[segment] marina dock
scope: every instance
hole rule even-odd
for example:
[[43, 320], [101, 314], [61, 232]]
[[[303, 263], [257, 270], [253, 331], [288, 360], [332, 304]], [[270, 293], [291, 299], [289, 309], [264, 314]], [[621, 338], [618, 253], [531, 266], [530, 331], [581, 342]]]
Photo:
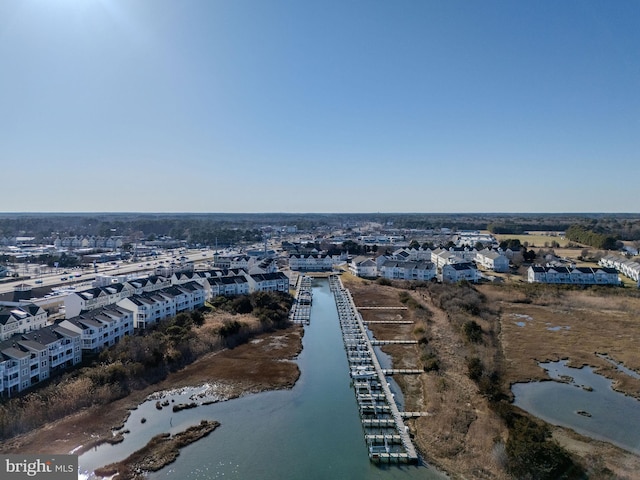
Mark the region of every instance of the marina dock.
[[417, 412], [406, 413], [400, 412], [385, 376], [397, 373], [422, 373], [421, 371], [384, 369], [380, 365], [374, 349], [374, 345], [398, 343], [414, 344], [414, 341], [374, 341], [370, 339], [364, 322], [354, 303], [349, 291], [343, 287], [339, 277], [333, 276], [328, 279], [335, 299], [345, 348], [356, 398], [359, 407], [365, 441], [368, 448], [370, 461], [378, 463], [418, 463], [419, 458], [408, 432], [408, 427], [404, 426], [403, 418], [410, 418], [417, 416]]
[[289, 317], [293, 323], [309, 325], [310, 321], [310, 316], [312, 300], [312, 278], [305, 275], [300, 275], [297, 279], [293, 305], [292, 306]]

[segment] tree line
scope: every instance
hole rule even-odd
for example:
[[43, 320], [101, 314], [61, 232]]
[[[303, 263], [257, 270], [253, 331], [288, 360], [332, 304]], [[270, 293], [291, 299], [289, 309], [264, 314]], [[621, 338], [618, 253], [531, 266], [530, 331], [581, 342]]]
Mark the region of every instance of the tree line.
[[594, 247], [599, 249], [610, 250], [617, 249], [620, 247], [618, 239], [616, 237], [603, 233], [599, 233], [583, 227], [579, 225], [572, 225], [566, 230], [565, 235], [567, 239]]

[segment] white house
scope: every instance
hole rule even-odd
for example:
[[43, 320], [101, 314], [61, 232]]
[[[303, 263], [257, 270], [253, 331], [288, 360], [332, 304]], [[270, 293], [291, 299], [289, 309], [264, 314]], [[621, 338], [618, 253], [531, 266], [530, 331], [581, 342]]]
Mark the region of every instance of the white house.
[[380, 276], [385, 278], [414, 281], [427, 281], [433, 279], [436, 275], [436, 268], [434, 264], [428, 261], [412, 262], [406, 262], [387, 260], [381, 266], [379, 270]]
[[214, 257], [214, 265], [216, 268], [231, 269], [242, 269], [247, 271], [257, 262], [256, 258], [248, 255], [222, 256], [216, 254]]
[[485, 249], [476, 253], [475, 262], [488, 269], [498, 272], [509, 272], [509, 259], [505, 255], [495, 250]]
[[0, 343], [0, 373], [2, 377], [0, 394], [11, 396], [50, 377], [52, 372], [66, 369], [81, 362], [80, 334], [55, 325], [44, 327], [36, 331], [18, 334]]
[[444, 265], [456, 263], [467, 263], [475, 261], [477, 250], [464, 247], [450, 247], [449, 249], [439, 248], [432, 251], [431, 256], [431, 262], [435, 264], [438, 271], [441, 271]]
[[209, 290], [209, 298], [213, 298], [219, 296], [232, 296], [249, 294], [249, 283], [247, 279], [244, 275], [233, 275], [235, 276], [221, 277], [214, 277], [208, 278]]
[[363, 256], [357, 256], [350, 262], [349, 269], [353, 275], [360, 277], [371, 278], [378, 276], [378, 268], [376, 262], [372, 258]]
[[431, 258], [432, 251], [429, 249], [424, 249], [421, 247], [417, 249], [415, 248], [403, 248], [395, 250], [392, 255], [392, 259], [402, 261], [432, 261]]
[[40, 329], [47, 325], [47, 314], [45, 310], [38, 306], [30, 302], [0, 302], [0, 341], [5, 340], [16, 334]]
[[72, 331], [80, 333], [81, 337], [81, 346], [82, 350], [95, 353], [120, 341], [123, 337], [132, 335], [134, 331], [133, 312], [117, 306], [113, 305], [107, 307], [87, 312], [77, 317], [63, 321], [58, 325]]
[[270, 273], [274, 273], [278, 271], [277, 263], [275, 258], [268, 257], [263, 259], [258, 263], [254, 264], [253, 266], [249, 268], [248, 272], [249, 274]]
[[127, 282], [130, 286], [134, 288], [134, 294], [140, 294], [154, 292], [168, 287], [172, 285], [172, 278], [155, 275], [151, 276], [134, 279]]
[[3, 381], [3, 395], [11, 396], [27, 388], [31, 385], [30, 368], [31, 353], [20, 349], [18, 345], [14, 343], [6, 343], [6, 341], [0, 344], [0, 365], [2, 365]]
[[117, 303], [119, 301], [132, 295], [136, 292], [136, 288], [131, 284], [116, 283], [103, 287], [97, 287], [78, 292], [73, 292], [66, 296], [64, 300], [65, 308], [65, 318], [69, 319], [78, 316], [81, 312], [100, 308], [109, 305]]
[[476, 283], [480, 279], [480, 275], [476, 267], [471, 263], [466, 262], [462, 263], [452, 263], [443, 265], [442, 270], [442, 283], [455, 283], [459, 281], [465, 280]]
[[606, 255], [599, 261], [599, 265], [610, 268], [614, 268], [627, 277], [637, 282], [637, 285], [640, 289], [640, 263], [617, 255]]
[[134, 329], [144, 329], [159, 322], [161, 320], [173, 316], [182, 311], [191, 310], [204, 305], [204, 288], [196, 282], [190, 282], [190, 283], [178, 286], [169, 287], [159, 291], [133, 295], [118, 302], [118, 306], [133, 312]]
[[289, 256], [289, 265], [291, 270], [314, 271], [319, 271], [332, 270], [334, 262], [332, 256], [321, 254], [311, 254], [307, 255], [299, 254], [294, 254]]
[[282, 272], [277, 272], [275, 273], [263, 274], [247, 275], [247, 277], [250, 292], [263, 291], [271, 291], [288, 292], [289, 286], [289, 278]]
[[615, 269], [607, 267], [601, 267], [597, 268], [585, 267], [545, 266], [536, 265], [530, 266], [527, 272], [527, 279], [529, 283], [573, 284], [590, 285], [619, 285], [618, 273]]
[[146, 293], [141, 295], [135, 295], [124, 299], [117, 303], [118, 306], [133, 312], [134, 329], [145, 329], [152, 325], [157, 324], [160, 319], [167, 318], [171, 313], [175, 314], [175, 305], [169, 300], [151, 293]]

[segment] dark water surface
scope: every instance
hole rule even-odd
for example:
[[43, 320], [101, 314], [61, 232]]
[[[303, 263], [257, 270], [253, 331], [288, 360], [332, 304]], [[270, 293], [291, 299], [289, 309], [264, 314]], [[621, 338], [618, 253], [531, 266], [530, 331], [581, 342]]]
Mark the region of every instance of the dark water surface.
[[[113, 446], [105, 445], [80, 457], [81, 471], [88, 471], [108, 463], [122, 459], [145, 444], [153, 435], [163, 432], [177, 432], [204, 419], [218, 420], [222, 425], [207, 437], [181, 450], [177, 461], [158, 472], [148, 475], [152, 479], [206, 480], [211, 479], [311, 480], [406, 479], [440, 479], [446, 477], [429, 467], [403, 465], [378, 467], [369, 461], [355, 398], [350, 382], [347, 360], [343, 347], [335, 303], [325, 279], [314, 282], [311, 324], [305, 327], [302, 352], [297, 361], [301, 370], [301, 377], [292, 390], [267, 392], [174, 413], [168, 408], [158, 411], [155, 407], [155, 400], [145, 402], [130, 416], [126, 427], [131, 430], [122, 444]], [[185, 402], [193, 390], [175, 396], [175, 402]], [[141, 417], [148, 419], [141, 424]]]

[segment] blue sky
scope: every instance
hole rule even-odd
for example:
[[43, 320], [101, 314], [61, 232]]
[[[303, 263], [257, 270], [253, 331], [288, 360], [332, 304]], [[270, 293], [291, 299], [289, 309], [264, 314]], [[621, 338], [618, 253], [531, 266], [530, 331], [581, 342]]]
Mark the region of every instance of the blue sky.
[[302, 212], [640, 212], [640, 1], [514, 1], [246, 0], [3, 0], [0, 4], [0, 160], [2, 183], [1, 211]]

